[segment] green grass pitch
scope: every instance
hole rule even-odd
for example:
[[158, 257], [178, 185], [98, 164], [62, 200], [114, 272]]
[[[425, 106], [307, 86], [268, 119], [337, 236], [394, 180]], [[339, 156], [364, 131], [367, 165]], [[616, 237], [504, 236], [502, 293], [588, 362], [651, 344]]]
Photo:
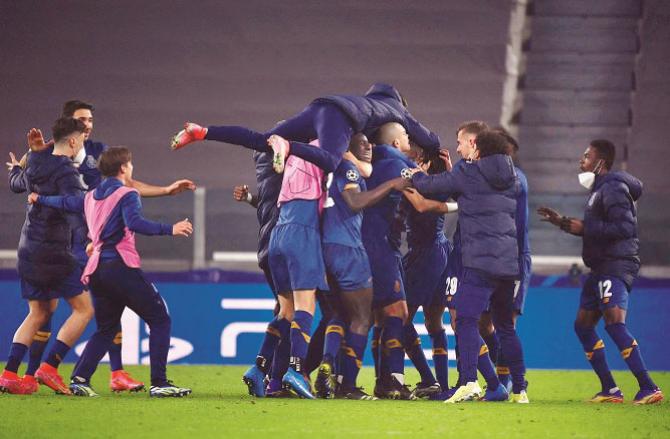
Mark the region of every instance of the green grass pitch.
[[[598, 390], [597, 379], [591, 371], [560, 371], [532, 370], [528, 372], [530, 405], [473, 402], [453, 405], [428, 401], [359, 401], [280, 399], [257, 399], [249, 396], [240, 378], [246, 368], [229, 366], [169, 366], [168, 374], [177, 384], [193, 387], [193, 395], [180, 399], [150, 399], [147, 393], [115, 395], [108, 390], [109, 369], [103, 364], [93, 378], [93, 386], [101, 394], [100, 398], [59, 397], [43, 386], [37, 394], [29, 396], [0, 395], [0, 438], [118, 437], [189, 437], [258, 437], [271, 438], [372, 437], [383, 436], [426, 437], [571, 437], [584, 438], [607, 437], [670, 437], [670, 405], [667, 401], [653, 406], [635, 406], [630, 402], [637, 389], [634, 378], [628, 372], [616, 372], [615, 376], [626, 397], [625, 404], [590, 404], [583, 402]], [[663, 390], [670, 391], [670, 372], [651, 374]], [[368, 391], [372, 389], [372, 369], [364, 368], [360, 381]], [[135, 378], [148, 379], [148, 366], [128, 367]], [[408, 382], [414, 383], [418, 377], [413, 370], [408, 372]], [[61, 365], [61, 374], [68, 376], [72, 365]]]

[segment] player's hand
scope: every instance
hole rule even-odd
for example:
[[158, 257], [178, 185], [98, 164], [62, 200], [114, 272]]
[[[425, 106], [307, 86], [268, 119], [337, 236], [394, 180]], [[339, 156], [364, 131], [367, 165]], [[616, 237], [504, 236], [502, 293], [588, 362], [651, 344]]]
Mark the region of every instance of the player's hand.
[[411, 186], [411, 180], [409, 180], [401, 177], [399, 178], [395, 178], [393, 181], [393, 186], [394, 190], [401, 191], [402, 191]]
[[584, 228], [583, 221], [579, 220], [579, 219], [567, 217], [563, 217], [560, 224], [560, 228], [564, 231], [573, 235], [582, 236]]
[[172, 230], [172, 235], [175, 236], [179, 235], [187, 237], [193, 233], [193, 227], [188, 218], [174, 224]]
[[450, 157], [449, 151], [446, 149], [440, 149], [439, 154], [440, 158], [444, 161], [447, 172], [451, 172], [453, 168], [453, 166]]
[[185, 179], [181, 179], [183, 180], [178, 180], [174, 182], [170, 185], [165, 187], [166, 195], [175, 195], [183, 192], [187, 190], [195, 191], [196, 186], [191, 180]]
[[53, 140], [48, 143], [45, 143], [41, 130], [34, 128], [32, 128], [27, 135], [28, 146], [31, 151], [38, 152], [43, 150], [47, 148], [53, 144]]
[[239, 202], [249, 202], [250, 197], [249, 196], [249, 190], [248, 185], [238, 185], [234, 187], [233, 196], [234, 200], [235, 200]]
[[9, 172], [15, 166], [20, 166], [20, 164], [18, 160], [16, 158], [13, 152], [9, 152], [10, 161], [6, 162], [6, 164], [8, 168]]
[[87, 256], [90, 258], [93, 253], [93, 243], [91, 242], [89, 242], [86, 247], [85, 251]]
[[37, 204], [37, 202], [38, 194], [33, 192], [29, 194], [28, 199], [28, 203], [31, 204]]
[[561, 226], [562, 216], [555, 210], [551, 208], [543, 206], [537, 209], [537, 213], [542, 217], [541, 221], [548, 222], [554, 225], [559, 227]]
[[424, 198], [416, 189], [411, 187], [408, 187], [403, 190], [403, 194], [410, 202], [414, 202], [416, 203], [421, 202]]

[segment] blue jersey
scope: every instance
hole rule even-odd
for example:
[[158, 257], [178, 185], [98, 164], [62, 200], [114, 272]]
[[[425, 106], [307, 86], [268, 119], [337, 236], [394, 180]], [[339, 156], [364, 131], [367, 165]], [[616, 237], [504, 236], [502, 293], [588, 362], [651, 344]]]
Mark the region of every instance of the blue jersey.
[[[366, 209], [362, 227], [362, 235], [364, 240], [388, 239], [394, 222], [402, 196], [400, 192], [394, 190], [377, 204]], [[378, 145], [373, 148], [373, 173], [367, 181], [367, 188], [373, 189], [388, 181], [401, 176], [403, 169], [416, 167], [415, 163], [410, 160], [394, 147], [387, 145]]]
[[[428, 212], [420, 213], [410, 205], [408, 206], [407, 223], [407, 240], [410, 250], [414, 248], [429, 247], [435, 243], [447, 241], [447, 239], [444, 233], [444, 227], [445, 215], [434, 212]], [[443, 194], [437, 194], [426, 198], [442, 202], [446, 202], [449, 197]]]
[[277, 225], [292, 224], [297, 224], [314, 228], [318, 230], [320, 225], [319, 221], [318, 204], [319, 200], [306, 200], [294, 199], [281, 205]]
[[105, 144], [100, 142], [95, 142], [91, 140], [86, 140], [84, 143], [84, 149], [86, 153], [86, 156], [83, 162], [79, 165], [78, 169], [88, 190], [95, 189], [100, 183], [102, 178], [97, 165], [100, 155], [109, 147]]
[[351, 247], [362, 247], [361, 229], [363, 220], [363, 211], [355, 212], [351, 210], [341, 194], [346, 190], [357, 190], [366, 191], [366, 184], [355, 165], [351, 161], [343, 160], [332, 175], [332, 179], [329, 183], [328, 199], [323, 217], [322, 242], [338, 244]]

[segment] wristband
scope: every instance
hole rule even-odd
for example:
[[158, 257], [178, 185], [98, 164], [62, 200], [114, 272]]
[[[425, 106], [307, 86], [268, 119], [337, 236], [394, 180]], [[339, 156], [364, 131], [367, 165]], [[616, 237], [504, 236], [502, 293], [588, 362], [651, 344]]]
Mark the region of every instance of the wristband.
[[445, 202], [446, 205], [449, 213], [456, 212], [458, 211], [458, 204], [455, 202]]
[[250, 204], [252, 203], [253, 197], [251, 193], [249, 192], [247, 192], [246, 201], [247, 202]]

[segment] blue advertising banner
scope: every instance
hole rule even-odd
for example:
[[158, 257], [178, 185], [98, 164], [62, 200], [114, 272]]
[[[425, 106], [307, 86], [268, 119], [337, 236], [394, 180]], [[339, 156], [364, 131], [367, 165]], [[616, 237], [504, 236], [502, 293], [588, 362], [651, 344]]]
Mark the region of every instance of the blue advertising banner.
[[[154, 274], [150, 276], [165, 299], [172, 318], [172, 336], [169, 362], [184, 364], [249, 364], [253, 362], [268, 321], [272, 318], [274, 303], [271, 292], [260, 276], [225, 272], [217, 274], [193, 272], [187, 275]], [[561, 278], [534, 278], [527, 300], [525, 312], [518, 322], [528, 368], [573, 369], [588, 369], [589, 365], [573, 330], [573, 321], [579, 302], [579, 287], [570, 285]], [[670, 310], [670, 280], [635, 288], [631, 296], [627, 324], [641, 347], [647, 366], [652, 370], [670, 370], [670, 353], [664, 348], [670, 328], [670, 319], [665, 318]], [[0, 277], [0, 361], [6, 360], [13, 334], [27, 313], [27, 303], [21, 299], [18, 280], [5, 271]], [[122, 318], [123, 334], [123, 359], [125, 364], [148, 364], [148, 327], [132, 312], [127, 309]], [[615, 369], [627, 369], [614, 344], [601, 326], [599, 332], [605, 343], [610, 365]], [[64, 361], [75, 362], [96, 325], [92, 321], [81, 340]], [[431, 359], [430, 340], [423, 324], [423, 316], [420, 311], [415, 322], [427, 356]], [[52, 328], [54, 335], [69, 313], [69, 306], [62, 300], [54, 317]], [[449, 341], [449, 357], [454, 360], [454, 341], [447, 314], [445, 320]], [[371, 365], [371, 358], [367, 352], [364, 364]]]

